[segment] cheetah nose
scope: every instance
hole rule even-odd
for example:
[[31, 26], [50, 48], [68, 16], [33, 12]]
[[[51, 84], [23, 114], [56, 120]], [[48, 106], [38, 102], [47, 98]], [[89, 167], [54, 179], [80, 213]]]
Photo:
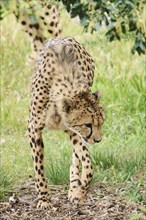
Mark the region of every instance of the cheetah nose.
[[94, 137], [94, 142], [98, 143], [103, 139], [101, 138], [97, 139], [95, 138]]

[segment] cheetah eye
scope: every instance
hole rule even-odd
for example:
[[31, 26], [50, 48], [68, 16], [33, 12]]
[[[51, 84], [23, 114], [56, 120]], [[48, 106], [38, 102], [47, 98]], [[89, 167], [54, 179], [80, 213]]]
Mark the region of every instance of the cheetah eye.
[[90, 131], [90, 132], [88, 136], [86, 136], [86, 139], [89, 139], [91, 137], [92, 133], [92, 124], [90, 123], [86, 124], [85, 124], [88, 129], [89, 127]]

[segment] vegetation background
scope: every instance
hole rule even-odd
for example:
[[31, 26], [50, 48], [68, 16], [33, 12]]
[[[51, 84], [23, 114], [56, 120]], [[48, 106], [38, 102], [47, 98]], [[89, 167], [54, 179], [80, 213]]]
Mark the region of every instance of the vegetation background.
[[[132, 56], [131, 51], [134, 41], [134, 37], [128, 33], [119, 41], [108, 42], [105, 36], [106, 29], [102, 29], [92, 34], [84, 33], [83, 28], [73, 21], [63, 8], [61, 15], [62, 19], [64, 36], [74, 36], [87, 50], [92, 56], [95, 62], [96, 67], [93, 87], [93, 91], [98, 89], [102, 94], [102, 102], [106, 111], [106, 120], [103, 127], [103, 141], [99, 144], [89, 147], [95, 172], [94, 177], [93, 184], [104, 184], [115, 189], [123, 187], [125, 190], [120, 192], [122, 196], [127, 196], [129, 200], [142, 201], [145, 195], [141, 192], [141, 187], [144, 183], [145, 147], [145, 129], [144, 125], [145, 119], [145, 57], [136, 53]], [[27, 134], [27, 124], [29, 104], [30, 80], [33, 70], [33, 66], [26, 66], [27, 58], [30, 52], [30, 45], [27, 38], [16, 21], [14, 16], [11, 14], [1, 21], [1, 43], [0, 47], [1, 67], [1, 142], [0, 199], [4, 200], [6, 195], [21, 181], [25, 180], [34, 175], [33, 172], [33, 167]], [[64, 133], [51, 131], [44, 131], [45, 153], [45, 162], [46, 174], [51, 184], [69, 184], [69, 169], [72, 149], [68, 138]]]

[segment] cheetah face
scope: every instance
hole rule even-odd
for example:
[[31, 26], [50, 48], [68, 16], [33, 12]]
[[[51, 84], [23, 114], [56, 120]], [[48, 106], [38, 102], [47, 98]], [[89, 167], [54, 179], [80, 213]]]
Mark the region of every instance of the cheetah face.
[[101, 128], [104, 121], [104, 112], [103, 108], [99, 103], [99, 97], [98, 93], [83, 93], [78, 95], [72, 99], [64, 99], [63, 102], [63, 119], [64, 123], [68, 128], [76, 133], [80, 136], [81, 136], [83, 140], [87, 143], [92, 144], [96, 142], [100, 142], [102, 138], [101, 137]]

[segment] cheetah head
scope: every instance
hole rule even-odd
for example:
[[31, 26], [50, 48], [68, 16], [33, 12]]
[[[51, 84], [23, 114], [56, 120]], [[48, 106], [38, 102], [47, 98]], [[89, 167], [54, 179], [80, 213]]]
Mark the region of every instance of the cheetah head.
[[72, 98], [64, 98], [62, 101], [62, 116], [63, 122], [66, 127], [82, 137], [83, 140], [87, 143], [92, 144], [96, 142], [100, 142], [102, 138], [101, 137], [101, 128], [104, 121], [104, 112], [103, 108], [99, 103], [99, 94], [97, 93], [81, 92]]

